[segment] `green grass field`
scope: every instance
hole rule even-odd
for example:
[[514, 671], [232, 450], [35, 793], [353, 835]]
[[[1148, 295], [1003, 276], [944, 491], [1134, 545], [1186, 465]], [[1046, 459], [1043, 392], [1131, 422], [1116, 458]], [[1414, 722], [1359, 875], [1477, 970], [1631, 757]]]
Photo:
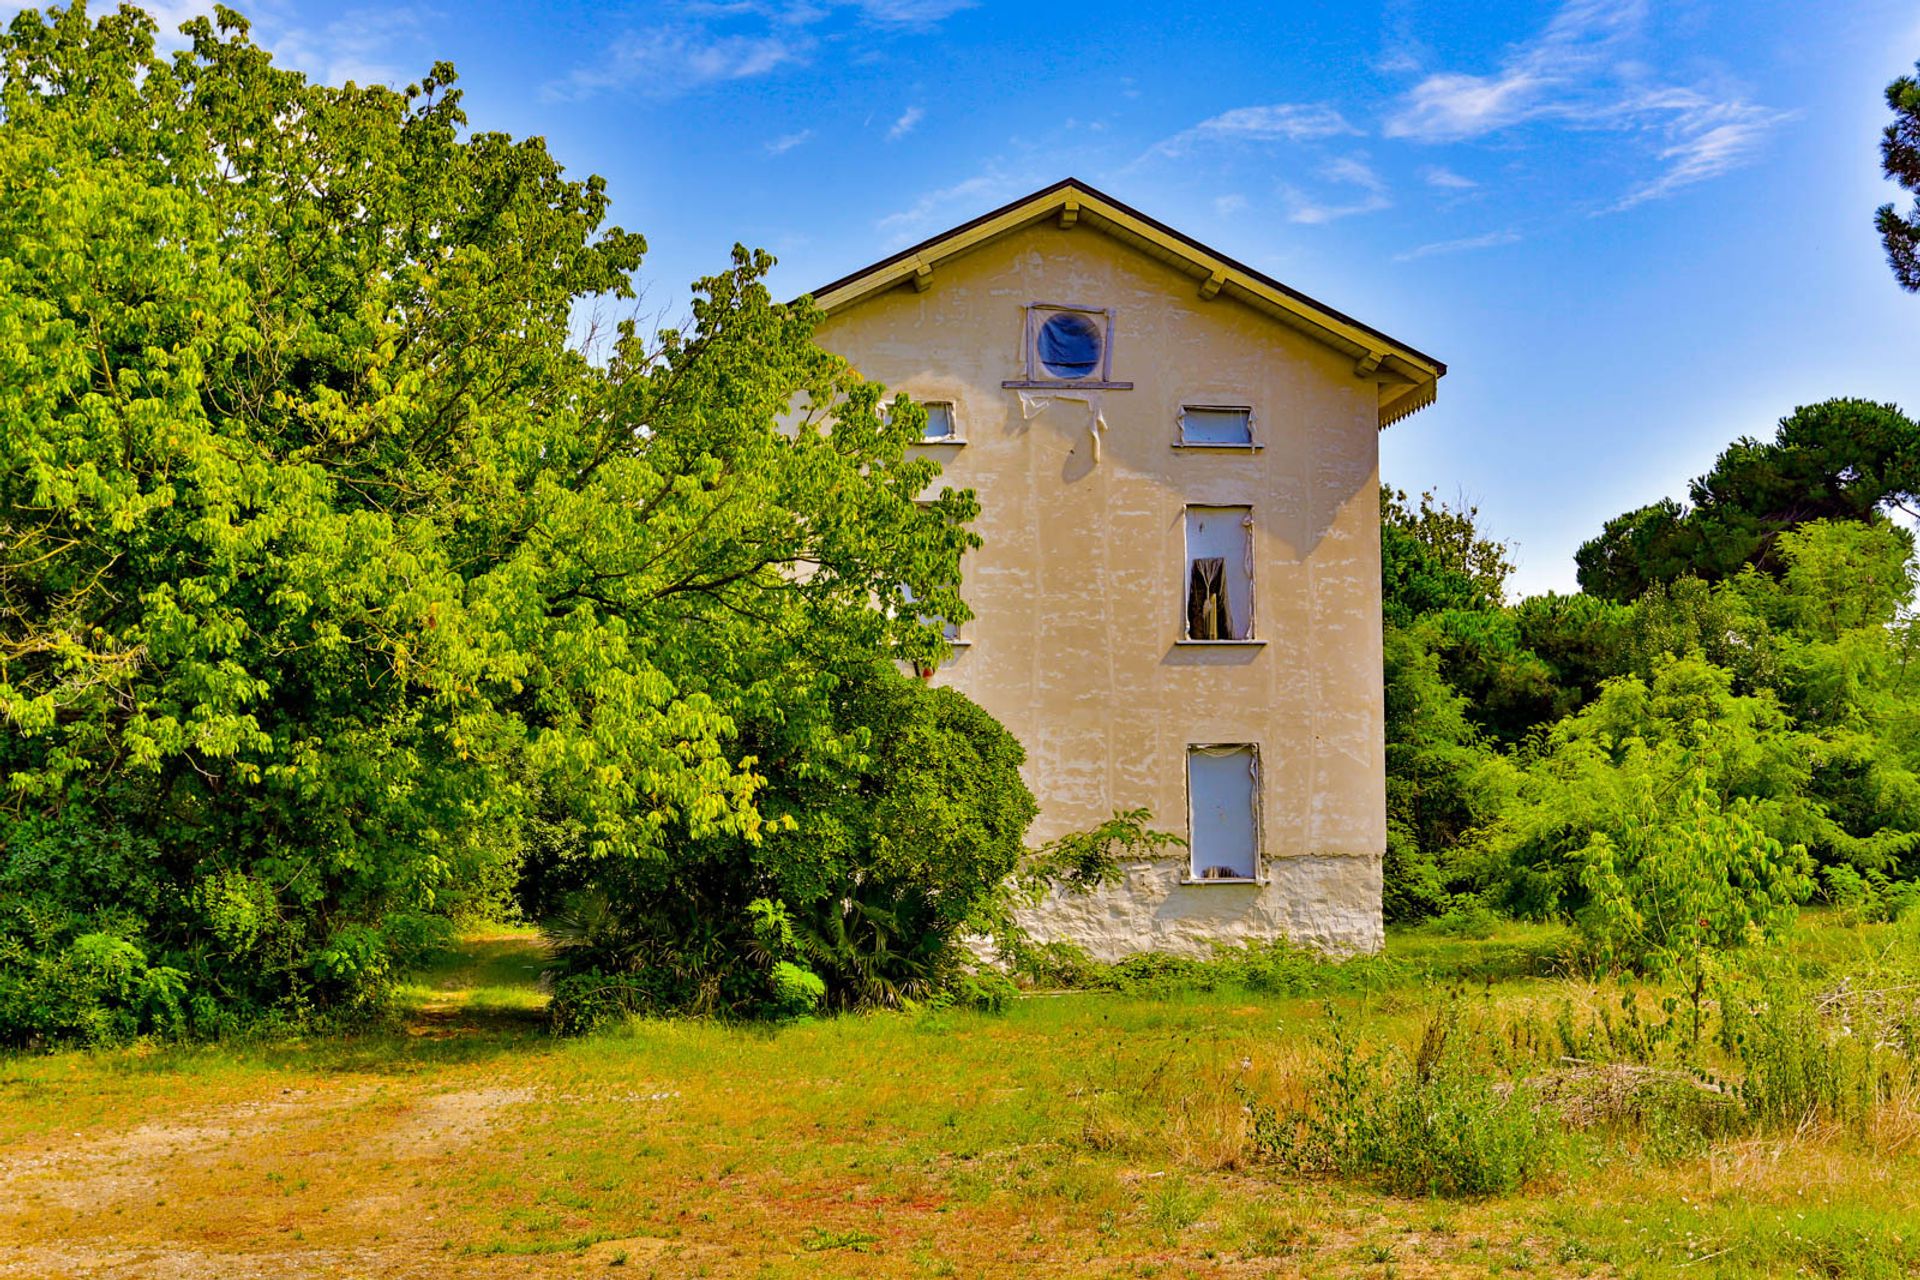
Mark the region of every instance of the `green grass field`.
[[[1920, 1271], [1920, 1110], [1909, 1097], [1864, 1129], [1819, 1124], [1711, 1142], [1570, 1134], [1556, 1166], [1511, 1196], [1459, 1200], [1395, 1197], [1366, 1181], [1290, 1175], [1255, 1157], [1243, 1096], [1288, 1097], [1313, 1083], [1325, 1004], [1239, 991], [1037, 994], [996, 1015], [949, 1011], [850, 1017], [776, 1027], [653, 1021], [578, 1041], [554, 1040], [541, 1027], [540, 942], [528, 932], [480, 933], [407, 989], [404, 1015], [386, 1030], [308, 1040], [0, 1058], [0, 1275], [206, 1277], [509, 1275], [768, 1276], [1904, 1276]], [[1398, 933], [1380, 974], [1331, 998], [1351, 1026], [1374, 1041], [1414, 1042], [1447, 992], [1478, 1011], [1600, 1005], [1621, 993], [1554, 972], [1563, 934], [1511, 925], [1480, 941]], [[1903, 941], [1888, 929], [1815, 923], [1796, 945], [1824, 964], [1878, 958]]]

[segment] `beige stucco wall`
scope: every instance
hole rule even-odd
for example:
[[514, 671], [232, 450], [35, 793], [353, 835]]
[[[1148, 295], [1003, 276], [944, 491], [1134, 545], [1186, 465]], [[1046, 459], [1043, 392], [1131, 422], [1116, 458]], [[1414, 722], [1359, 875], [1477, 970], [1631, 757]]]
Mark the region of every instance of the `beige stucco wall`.
[[[1033, 841], [1096, 824], [1118, 809], [1149, 806], [1159, 827], [1186, 834], [1186, 749], [1189, 743], [1255, 742], [1261, 753], [1263, 884], [1184, 884], [1186, 853], [1131, 868], [1125, 886], [1087, 898], [1048, 901], [1026, 920], [1039, 936], [1069, 939], [1108, 960], [1146, 949], [1204, 953], [1210, 942], [1286, 936], [1334, 950], [1376, 950], [1381, 943], [1380, 862], [1385, 842], [1375, 384], [1355, 375], [1353, 360], [1228, 299], [1201, 300], [1193, 280], [1097, 231], [1045, 223], [941, 263], [928, 290], [892, 289], [833, 314], [819, 338], [869, 377], [921, 400], [952, 400], [964, 447], [929, 447], [947, 468], [942, 483], [977, 491], [983, 547], [967, 558], [963, 593], [976, 614], [952, 660], [934, 677], [971, 695], [1023, 741], [1029, 757], [1024, 775], [1042, 805]], [[1254, 525], [1256, 647], [1183, 646], [1184, 510], [1188, 504], [1251, 505]], [[1007, 380], [1024, 376], [1024, 309], [1034, 301], [1115, 308], [1111, 377], [1135, 387], [1099, 393], [1107, 425], [1096, 462], [1087, 406], [1060, 401], [1028, 420]], [[1256, 416], [1257, 453], [1174, 449], [1182, 403], [1250, 403]]]

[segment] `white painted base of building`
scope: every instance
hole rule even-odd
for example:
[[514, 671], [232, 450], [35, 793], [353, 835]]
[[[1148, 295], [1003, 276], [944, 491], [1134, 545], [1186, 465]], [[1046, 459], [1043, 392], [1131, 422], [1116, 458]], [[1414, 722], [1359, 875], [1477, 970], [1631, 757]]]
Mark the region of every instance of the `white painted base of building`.
[[1052, 893], [1037, 906], [1016, 911], [1017, 922], [1038, 942], [1070, 942], [1098, 961], [1112, 962], [1147, 951], [1206, 959], [1218, 946], [1286, 940], [1334, 955], [1373, 954], [1383, 949], [1381, 855], [1303, 855], [1268, 859], [1259, 882], [1188, 882], [1189, 860], [1183, 855], [1128, 864], [1122, 883], [1084, 895]]

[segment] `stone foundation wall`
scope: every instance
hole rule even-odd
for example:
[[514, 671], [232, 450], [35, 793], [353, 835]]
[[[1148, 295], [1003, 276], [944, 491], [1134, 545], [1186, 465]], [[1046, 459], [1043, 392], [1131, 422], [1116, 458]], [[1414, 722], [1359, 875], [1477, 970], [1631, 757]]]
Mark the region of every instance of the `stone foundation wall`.
[[1384, 942], [1381, 902], [1382, 859], [1376, 855], [1301, 855], [1267, 860], [1265, 883], [1182, 883], [1189, 866], [1182, 855], [1130, 864], [1122, 883], [1084, 896], [1053, 894], [1037, 906], [1017, 912], [1018, 921], [1040, 942], [1065, 941], [1082, 948], [1095, 959], [1110, 962], [1147, 951], [1204, 958], [1212, 954], [1214, 945], [1285, 939], [1335, 955], [1379, 952]]

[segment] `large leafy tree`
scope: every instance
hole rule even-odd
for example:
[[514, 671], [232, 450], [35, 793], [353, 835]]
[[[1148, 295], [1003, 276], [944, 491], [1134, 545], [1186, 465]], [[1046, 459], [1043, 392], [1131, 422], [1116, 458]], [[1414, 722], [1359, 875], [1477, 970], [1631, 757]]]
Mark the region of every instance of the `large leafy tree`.
[[1653, 585], [1691, 574], [1711, 581], [1731, 577], [1750, 564], [1766, 572], [1779, 572], [1778, 538], [1787, 531], [1824, 518], [1873, 523], [1890, 507], [1908, 507], [1920, 493], [1920, 427], [1893, 405], [1841, 397], [1801, 408], [1781, 420], [1772, 442], [1742, 437], [1721, 454], [1711, 471], [1691, 482], [1689, 506], [1665, 500], [1615, 518], [1576, 553], [1579, 582], [1585, 592], [1615, 601], [1633, 600]]
[[1876, 222], [1895, 278], [1905, 290], [1920, 292], [1920, 78], [1902, 75], [1887, 86], [1886, 99], [1895, 119], [1884, 130], [1882, 145], [1884, 174], [1917, 197], [1913, 209], [1903, 216], [1891, 202], [1876, 210]]
[[186, 50], [156, 54], [151, 19], [129, 6], [94, 20], [80, 6], [16, 16], [0, 47], [0, 759], [0, 1038], [219, 1021], [239, 1009], [367, 999], [448, 912], [504, 885], [529, 830], [580, 859], [659, 859], [687, 840], [759, 838], [761, 769], [739, 734], [747, 718], [781, 718], [831, 739], [830, 697], [846, 669], [893, 655], [930, 662], [945, 642], [911, 610], [964, 618], [956, 590], [970, 497], [915, 503], [938, 469], [906, 458], [915, 419], [812, 345], [812, 308], [774, 304], [760, 280], [771, 260], [738, 250], [731, 270], [699, 284], [687, 328], [650, 337], [620, 325], [595, 361], [571, 339], [584, 302], [627, 298], [643, 241], [607, 226], [602, 183], [568, 178], [539, 141], [469, 131], [444, 64], [407, 91], [317, 85], [275, 66], [231, 10], [188, 24]]

